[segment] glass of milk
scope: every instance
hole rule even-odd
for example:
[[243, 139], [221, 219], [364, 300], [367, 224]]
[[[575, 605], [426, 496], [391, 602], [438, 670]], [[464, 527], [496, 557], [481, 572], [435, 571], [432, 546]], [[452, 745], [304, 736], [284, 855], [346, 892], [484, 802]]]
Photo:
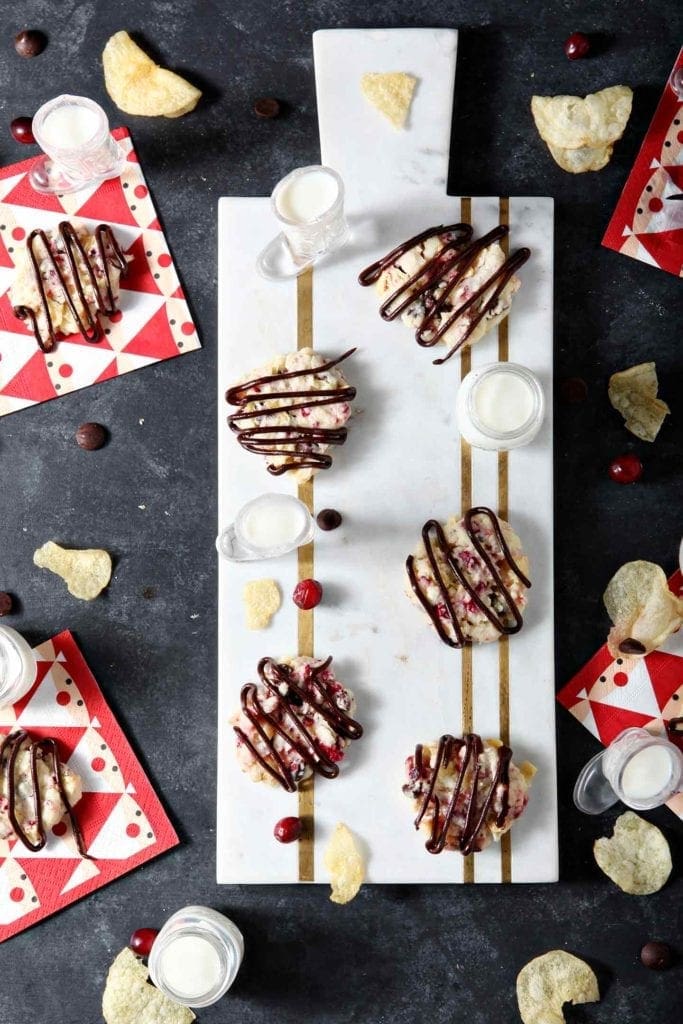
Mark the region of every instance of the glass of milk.
[[110, 135], [108, 119], [103, 109], [95, 102], [85, 97], [64, 94], [42, 105], [33, 117], [32, 128], [35, 139], [46, 155], [36, 161], [29, 175], [30, 182], [35, 190], [42, 193], [71, 193], [98, 182], [119, 176], [125, 163], [125, 153]]
[[155, 986], [167, 996], [179, 1003], [195, 1008], [206, 1007], [218, 1001], [233, 984], [243, 958], [244, 944], [242, 934], [231, 920], [211, 908], [200, 906], [189, 906], [175, 913], [165, 924], [154, 941], [148, 960], [150, 977]]
[[634, 727], [625, 730], [604, 750], [589, 761], [578, 777], [574, 791], [574, 802], [579, 809], [588, 814], [600, 814], [619, 801], [635, 810], [648, 810], [662, 805], [683, 788], [683, 753], [665, 737], [653, 734], [642, 728]]
[[266, 246], [257, 259], [257, 268], [265, 278], [276, 280], [295, 277], [324, 256], [342, 246], [348, 237], [348, 227], [344, 213], [344, 187], [340, 176], [331, 167], [312, 165], [293, 170], [276, 185], [271, 197], [271, 207], [282, 231]]
[[294, 496], [282, 494], [264, 494], [244, 504], [236, 515], [235, 522], [222, 531], [216, 541], [217, 550], [225, 559], [232, 561], [252, 561], [282, 556], [312, 540], [314, 529], [313, 520], [306, 505]]
[[496, 362], [479, 367], [466, 375], [459, 388], [456, 398], [456, 421], [461, 435], [474, 447], [491, 450], [510, 450], [530, 443], [540, 430], [543, 421], [545, 406], [543, 389], [537, 376], [525, 366], [508, 362]]
[[26, 640], [15, 630], [6, 626], [0, 626], [0, 708], [13, 704], [24, 696], [31, 688], [35, 682], [37, 667], [34, 654]]

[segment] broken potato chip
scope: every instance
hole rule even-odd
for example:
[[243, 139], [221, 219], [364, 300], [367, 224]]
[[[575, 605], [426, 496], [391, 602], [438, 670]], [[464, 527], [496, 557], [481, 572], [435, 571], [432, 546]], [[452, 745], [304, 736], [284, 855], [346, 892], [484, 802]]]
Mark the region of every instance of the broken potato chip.
[[519, 1012], [524, 1024], [564, 1024], [563, 1005], [568, 1002], [574, 1005], [600, 1001], [600, 996], [597, 978], [590, 966], [583, 960], [562, 950], [552, 950], [529, 961], [522, 969], [517, 978], [516, 987]]
[[648, 895], [658, 891], [666, 884], [672, 869], [671, 852], [666, 838], [658, 828], [631, 811], [627, 811], [616, 820], [612, 837], [602, 837], [595, 841], [593, 848], [595, 860], [602, 871], [623, 891], [632, 895]]
[[102, 1013], [106, 1024], [189, 1024], [197, 1018], [189, 1008], [170, 999], [148, 981], [149, 972], [146, 966], [127, 946], [116, 957], [109, 970], [102, 1001]]
[[274, 579], [256, 579], [245, 584], [243, 592], [243, 601], [246, 617], [246, 627], [251, 630], [261, 630], [268, 626], [272, 618], [281, 605], [281, 597], [279, 587]]
[[389, 120], [396, 129], [403, 129], [406, 123], [417, 81], [415, 77], [404, 72], [390, 72], [388, 73], [366, 73], [361, 78], [360, 86], [363, 96], [385, 117]]
[[132, 115], [178, 117], [193, 110], [201, 97], [201, 91], [177, 74], [159, 66], [134, 42], [127, 32], [119, 31], [108, 40], [102, 55], [106, 89], [113, 102], [123, 111]]
[[668, 405], [657, 397], [658, 385], [656, 365], [653, 361], [634, 366], [614, 374], [609, 379], [608, 392], [610, 403], [624, 417], [626, 429], [642, 440], [653, 442], [656, 438], [664, 420], [670, 411]]
[[589, 171], [599, 171], [608, 164], [614, 148], [611, 144], [605, 147], [581, 147], [574, 150], [548, 144], [548, 148], [554, 160], [562, 169], [570, 173], [577, 174]]
[[339, 822], [334, 829], [324, 855], [324, 863], [330, 875], [331, 891], [330, 900], [338, 904], [346, 904], [355, 898], [365, 878], [365, 861], [354, 835], [345, 824]]
[[642, 656], [657, 648], [683, 625], [683, 600], [670, 591], [664, 571], [654, 563], [643, 561], [633, 561], [623, 565], [611, 579], [603, 596], [604, 605], [613, 624], [607, 640], [609, 651], [615, 658], [624, 655], [633, 657]]
[[36, 566], [47, 569], [61, 577], [67, 585], [68, 591], [76, 598], [88, 601], [95, 599], [110, 582], [112, 571], [112, 562], [109, 553], [102, 549], [65, 549], [50, 540], [34, 552], [33, 561]]

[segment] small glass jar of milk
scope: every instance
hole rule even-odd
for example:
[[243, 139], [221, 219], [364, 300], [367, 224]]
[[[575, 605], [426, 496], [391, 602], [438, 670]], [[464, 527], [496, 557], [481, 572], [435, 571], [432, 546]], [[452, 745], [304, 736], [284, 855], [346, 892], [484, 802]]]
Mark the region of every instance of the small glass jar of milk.
[[632, 727], [619, 734], [606, 749], [591, 759], [578, 776], [574, 791], [574, 802], [579, 809], [588, 814], [600, 814], [619, 801], [635, 810], [648, 810], [662, 805], [683, 788], [683, 753], [664, 736], [653, 734], [642, 728]]
[[462, 381], [456, 397], [456, 419], [458, 428], [464, 439], [477, 448], [500, 451], [513, 449], [530, 443], [539, 431], [543, 421], [545, 406], [544, 393], [538, 377], [524, 365], [507, 362], [495, 362], [472, 370]]
[[86, 97], [63, 94], [44, 104], [35, 114], [32, 121], [32, 131], [45, 156], [35, 162], [29, 176], [32, 187], [38, 192], [68, 194], [98, 182], [119, 176], [125, 164], [125, 153], [110, 134], [107, 116], [99, 105]]
[[237, 513], [234, 523], [225, 528], [219, 535], [216, 542], [217, 549], [224, 558], [231, 561], [254, 561], [282, 556], [309, 542], [313, 538], [314, 527], [313, 520], [306, 505], [297, 498], [291, 495], [271, 493], [262, 495], [246, 503]]
[[0, 624], [0, 708], [8, 706], [17, 702], [29, 691], [34, 684], [37, 672], [36, 660], [32, 650], [24, 638], [16, 630]]
[[341, 247], [348, 238], [348, 227], [344, 212], [344, 185], [338, 173], [331, 168], [319, 164], [294, 169], [276, 185], [271, 197], [271, 206], [282, 232], [268, 244], [258, 257], [257, 268], [264, 277], [275, 280], [286, 279], [294, 277], [329, 253]]
[[213, 909], [201, 906], [189, 906], [175, 913], [165, 924], [154, 941], [148, 960], [150, 977], [155, 986], [169, 998], [192, 1008], [206, 1007], [218, 1001], [233, 984], [243, 958], [244, 944], [242, 934], [231, 920]]

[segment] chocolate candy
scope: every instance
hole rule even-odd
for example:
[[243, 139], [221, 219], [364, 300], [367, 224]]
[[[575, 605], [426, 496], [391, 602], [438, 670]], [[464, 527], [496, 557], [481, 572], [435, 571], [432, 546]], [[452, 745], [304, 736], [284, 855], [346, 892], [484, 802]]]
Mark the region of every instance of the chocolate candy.
[[649, 941], [641, 948], [640, 959], [644, 966], [653, 970], [664, 970], [669, 968], [673, 962], [673, 951], [669, 945], [660, 941]]
[[105, 427], [100, 424], [93, 422], [88, 422], [81, 425], [78, 429], [75, 436], [76, 442], [78, 446], [85, 450], [96, 450], [101, 448], [107, 441], [107, 432]]
[[319, 528], [324, 531], [334, 530], [340, 526], [342, 522], [342, 515], [335, 509], [326, 508], [320, 511], [316, 517], [316, 521]]
[[27, 58], [31, 58], [36, 56], [43, 52], [47, 44], [47, 38], [42, 32], [35, 30], [23, 30], [15, 36], [15, 50], [21, 56]]
[[641, 655], [646, 653], [646, 648], [641, 642], [631, 637], [626, 637], [618, 646], [618, 648], [621, 653], [628, 655]]
[[13, 600], [11, 595], [6, 592], [0, 592], [0, 616], [4, 616], [11, 613], [13, 609]]
[[264, 97], [256, 100], [253, 108], [256, 115], [261, 118], [268, 119], [276, 118], [281, 113], [281, 105], [277, 99], [270, 97]]

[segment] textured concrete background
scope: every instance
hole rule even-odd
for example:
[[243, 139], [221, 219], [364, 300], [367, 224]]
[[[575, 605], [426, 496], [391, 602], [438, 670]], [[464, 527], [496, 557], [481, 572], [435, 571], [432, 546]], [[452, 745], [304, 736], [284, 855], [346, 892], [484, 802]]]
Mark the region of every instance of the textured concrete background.
[[[601, 248], [599, 242], [683, 37], [681, 7], [675, 0], [596, 2], [383, 2], [239, 0], [227, 3], [34, 1], [2, 5], [0, 16], [0, 106], [3, 126], [59, 92], [86, 93], [104, 104], [114, 123], [129, 123], [198, 322], [205, 350], [0, 420], [0, 587], [21, 596], [21, 612], [10, 620], [35, 643], [69, 626], [154, 780], [183, 838], [183, 846], [0, 947], [0, 1024], [95, 1024], [106, 968], [136, 926], [159, 926], [170, 912], [187, 903], [206, 903], [228, 911], [246, 934], [247, 957], [230, 999], [201, 1013], [201, 1021], [282, 1022], [453, 1022], [512, 1024], [518, 1020], [513, 980], [528, 958], [556, 945], [585, 956], [599, 972], [604, 1002], [570, 1014], [572, 1021], [667, 1023], [680, 1022], [683, 968], [657, 976], [636, 962], [641, 943], [655, 936], [682, 945], [681, 831], [666, 811], [654, 815], [674, 845], [677, 877], [659, 895], [630, 899], [613, 888], [592, 863], [591, 842], [613, 819], [589, 820], [572, 810], [571, 788], [578, 769], [598, 745], [559, 708], [561, 883], [554, 887], [476, 888], [366, 888], [348, 908], [335, 908], [322, 888], [217, 888], [214, 882], [215, 794], [215, 451], [216, 199], [223, 194], [266, 195], [283, 172], [318, 158], [310, 32], [319, 27], [440, 24], [461, 28], [450, 182], [453, 193], [549, 194], [556, 197], [556, 377], [583, 375], [590, 387], [584, 406], [558, 406], [556, 417], [557, 680], [566, 681], [603, 640], [608, 625], [599, 599], [606, 581], [621, 562], [641, 556], [673, 568], [681, 528], [680, 281]], [[608, 169], [574, 178], [556, 167], [537, 138], [527, 107], [531, 93], [588, 92], [620, 81], [635, 87], [634, 113]], [[99, 55], [108, 36], [122, 27], [139, 33], [153, 54], [203, 87], [206, 99], [181, 122], [118, 116], [104, 90]], [[606, 378], [612, 371], [652, 357], [657, 361], [662, 395], [675, 409], [654, 446], [628, 436], [606, 399]], [[89, 606], [70, 598], [57, 578], [32, 568], [32, 550], [50, 537], [74, 546], [103, 545], [116, 555], [116, 575], [106, 596]], [[610, 483], [605, 465], [622, 450], [637, 450], [646, 465], [642, 482], [628, 489]], [[564, 38], [575, 29], [602, 33], [602, 53], [572, 64], [561, 52]], [[112, 442], [100, 453], [83, 453], [71, 440], [78, 423], [93, 418], [109, 426]], [[51, 45], [37, 61], [20, 60], [11, 46], [15, 32], [29, 26], [47, 30]], [[258, 95], [276, 95], [287, 103], [287, 115], [272, 123], [257, 121], [250, 108]], [[28, 155], [2, 127], [0, 157], [5, 164]]]

